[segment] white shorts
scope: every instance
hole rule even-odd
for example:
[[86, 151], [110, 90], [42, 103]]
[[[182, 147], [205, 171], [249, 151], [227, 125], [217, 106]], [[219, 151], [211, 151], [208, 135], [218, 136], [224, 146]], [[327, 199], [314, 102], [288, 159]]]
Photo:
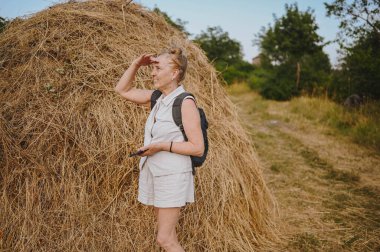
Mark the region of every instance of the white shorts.
[[191, 171], [187, 172], [168, 175], [160, 176], [153, 176], [148, 166], [144, 166], [144, 168], [140, 171], [139, 182], [138, 197], [138, 201], [146, 205], [151, 205], [162, 208], [179, 207], [185, 206], [187, 202], [191, 203], [194, 202], [194, 177]]

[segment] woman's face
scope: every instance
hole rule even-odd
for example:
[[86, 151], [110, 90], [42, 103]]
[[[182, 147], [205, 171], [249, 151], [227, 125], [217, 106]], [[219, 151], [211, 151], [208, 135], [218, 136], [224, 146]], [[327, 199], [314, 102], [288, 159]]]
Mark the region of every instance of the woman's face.
[[154, 87], [158, 89], [164, 87], [169, 84], [173, 82], [175, 75], [176, 70], [173, 69], [170, 63], [170, 59], [169, 59], [168, 55], [163, 54], [156, 58], [157, 63], [154, 63], [153, 66], [152, 74]]

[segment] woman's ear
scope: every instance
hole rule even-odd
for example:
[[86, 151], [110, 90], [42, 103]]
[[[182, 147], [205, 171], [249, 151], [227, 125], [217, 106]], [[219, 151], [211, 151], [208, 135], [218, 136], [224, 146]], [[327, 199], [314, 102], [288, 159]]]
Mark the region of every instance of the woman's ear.
[[179, 70], [177, 69], [175, 69], [172, 74], [172, 79], [171, 77], [172, 81], [178, 77], [179, 75]]

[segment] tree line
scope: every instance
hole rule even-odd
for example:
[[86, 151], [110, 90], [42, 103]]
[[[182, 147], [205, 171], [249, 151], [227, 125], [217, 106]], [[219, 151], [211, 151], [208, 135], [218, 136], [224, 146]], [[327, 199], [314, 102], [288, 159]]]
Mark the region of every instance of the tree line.
[[[331, 3], [324, 3], [326, 10], [326, 15], [332, 18], [338, 18], [340, 22], [340, 30], [336, 40], [340, 46], [341, 58], [337, 68], [332, 68], [328, 57], [322, 49], [332, 41], [327, 42], [317, 33], [318, 27], [313, 10], [309, 8], [305, 11], [301, 11], [296, 4], [285, 5], [285, 14], [280, 17], [274, 17], [273, 24], [263, 28], [252, 42], [260, 48], [259, 64], [254, 65], [244, 60], [240, 42], [229, 37], [229, 34], [220, 27], [209, 27], [194, 37], [193, 41], [200, 46], [228, 85], [237, 82], [247, 82], [251, 88], [256, 90], [266, 98], [280, 100], [287, 100], [300, 95], [327, 95], [338, 102], [353, 94], [373, 99], [380, 100], [380, 20], [379, 16], [380, 4], [379, 0], [336, 0]], [[156, 8], [155, 11], [163, 14], [168, 21], [187, 35], [189, 35], [185, 28], [186, 23], [180, 20], [172, 21], [168, 15]]]

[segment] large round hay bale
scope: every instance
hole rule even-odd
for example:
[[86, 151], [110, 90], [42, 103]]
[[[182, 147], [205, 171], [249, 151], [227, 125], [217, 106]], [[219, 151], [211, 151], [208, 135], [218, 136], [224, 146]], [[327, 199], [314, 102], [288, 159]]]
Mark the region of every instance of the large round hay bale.
[[[165, 22], [164, 18], [138, 5], [121, 1], [105, 1], [71, 2], [60, 4], [26, 18], [13, 21], [6, 31], [0, 35], [0, 217], [0, 245], [2, 249], [12, 251], [151, 251], [156, 250], [154, 216], [152, 209], [137, 202], [138, 170], [138, 158], [128, 158], [129, 153], [142, 145], [144, 126], [149, 110], [123, 100], [113, 89], [117, 81], [134, 58], [145, 52], [158, 52], [163, 48], [175, 45], [184, 48], [189, 58], [189, 67], [184, 86], [194, 93], [200, 106], [204, 108], [209, 120], [210, 151], [206, 164], [198, 170], [196, 177], [196, 203], [188, 206], [182, 213], [178, 229], [180, 240], [186, 251], [249, 251], [268, 248], [276, 235], [274, 221], [275, 203], [264, 182], [262, 174], [249, 140], [239, 122], [234, 108], [222, 87], [214, 69], [200, 49]], [[138, 87], [151, 88], [150, 68], [146, 67], [139, 71], [136, 81]]]

